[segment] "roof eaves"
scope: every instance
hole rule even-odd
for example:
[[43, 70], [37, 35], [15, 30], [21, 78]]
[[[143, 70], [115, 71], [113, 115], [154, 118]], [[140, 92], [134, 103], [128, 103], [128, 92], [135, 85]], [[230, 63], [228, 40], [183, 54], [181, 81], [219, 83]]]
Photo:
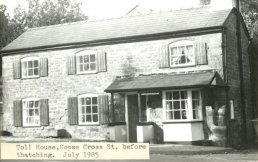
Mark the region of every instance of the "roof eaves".
[[148, 40], [155, 39], [160, 39], [176, 37], [181, 37], [187, 35], [196, 35], [206, 33], [212, 33], [221, 32], [221, 30], [225, 27], [222, 25], [218, 26], [216, 26], [200, 28], [177, 31], [162, 33], [158, 33], [146, 35], [142, 35], [126, 37], [115, 38], [98, 40], [91, 41], [85, 42], [77, 42], [62, 44], [48, 45], [29, 48], [23, 48], [7, 50], [0, 50], [1, 55], [8, 55], [20, 53], [32, 52], [48, 50], [56, 50], [60, 49], [77, 48], [83, 46], [95, 46], [111, 44], [127, 42], [138, 41]]

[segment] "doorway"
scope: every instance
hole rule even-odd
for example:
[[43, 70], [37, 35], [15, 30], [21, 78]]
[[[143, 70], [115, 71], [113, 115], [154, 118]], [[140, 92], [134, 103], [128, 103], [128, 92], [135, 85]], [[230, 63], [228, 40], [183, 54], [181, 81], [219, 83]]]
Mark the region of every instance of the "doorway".
[[136, 94], [129, 94], [131, 95], [127, 95], [127, 110], [128, 114], [127, 127], [129, 135], [128, 140], [128, 142], [137, 142], [137, 124], [139, 120], [138, 105], [138, 95]]

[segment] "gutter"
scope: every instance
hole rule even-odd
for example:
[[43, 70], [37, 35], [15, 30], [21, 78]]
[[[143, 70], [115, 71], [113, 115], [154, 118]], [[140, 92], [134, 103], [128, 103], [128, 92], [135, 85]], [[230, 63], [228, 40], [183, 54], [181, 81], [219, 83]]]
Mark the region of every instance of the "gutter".
[[0, 53], [4, 56], [15, 54], [18, 54], [32, 52], [36, 52], [49, 50], [53, 50], [68, 49], [73, 48], [88, 47], [106, 45], [124, 43], [136, 42], [152, 40], [167, 39], [175, 37], [180, 37], [197, 35], [215, 33], [222, 32], [222, 30], [226, 27], [222, 26], [215, 26], [211, 27], [207, 27], [203, 28], [193, 29], [178, 31], [162, 33], [145, 35], [137, 36], [123, 37], [117, 38], [105, 39], [92, 41], [80, 42], [70, 43], [51, 45], [41, 46], [28, 48], [24, 48], [9, 50], [1, 50]]

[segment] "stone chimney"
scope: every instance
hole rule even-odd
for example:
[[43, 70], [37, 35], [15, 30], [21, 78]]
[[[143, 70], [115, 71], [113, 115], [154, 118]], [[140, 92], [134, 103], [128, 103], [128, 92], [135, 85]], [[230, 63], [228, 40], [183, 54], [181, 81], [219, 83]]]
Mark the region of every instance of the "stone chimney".
[[231, 9], [235, 7], [236, 7], [237, 3], [238, 0], [211, 0], [211, 10], [220, 10]]

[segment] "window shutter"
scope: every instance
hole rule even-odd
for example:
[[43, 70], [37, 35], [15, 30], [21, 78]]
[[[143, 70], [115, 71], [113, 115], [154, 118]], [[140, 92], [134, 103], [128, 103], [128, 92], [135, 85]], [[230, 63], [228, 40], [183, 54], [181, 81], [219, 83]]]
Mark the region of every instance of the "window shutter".
[[159, 66], [161, 68], [165, 68], [169, 67], [169, 56], [168, 45], [163, 45], [160, 49], [160, 58], [161, 56]]
[[70, 125], [78, 125], [78, 101], [77, 97], [71, 97], [69, 98], [68, 99], [68, 121]]
[[68, 75], [72, 75], [76, 74], [75, 58], [75, 56], [68, 56], [67, 59], [67, 71]]
[[204, 65], [208, 63], [207, 56], [207, 45], [206, 43], [201, 41], [197, 41], [195, 44], [195, 48], [196, 60], [196, 64], [199, 65]]
[[106, 72], [107, 70], [107, 63], [106, 56], [106, 52], [102, 51], [101, 51], [97, 53], [97, 60], [98, 72]]
[[108, 104], [109, 105], [108, 99], [108, 95], [101, 95], [98, 97], [99, 109], [99, 118], [100, 124], [104, 124], [109, 123], [109, 111], [108, 106], [109, 108]]
[[22, 102], [21, 100], [17, 100], [13, 102], [13, 122], [14, 126], [19, 127], [23, 126], [22, 125]]
[[41, 99], [40, 102], [40, 122], [41, 126], [48, 126], [49, 124], [49, 110], [48, 99]]
[[21, 65], [20, 61], [15, 61], [13, 64], [13, 79], [20, 79], [21, 77]]
[[41, 58], [40, 61], [40, 76], [45, 77], [48, 75], [48, 59], [46, 58]]

